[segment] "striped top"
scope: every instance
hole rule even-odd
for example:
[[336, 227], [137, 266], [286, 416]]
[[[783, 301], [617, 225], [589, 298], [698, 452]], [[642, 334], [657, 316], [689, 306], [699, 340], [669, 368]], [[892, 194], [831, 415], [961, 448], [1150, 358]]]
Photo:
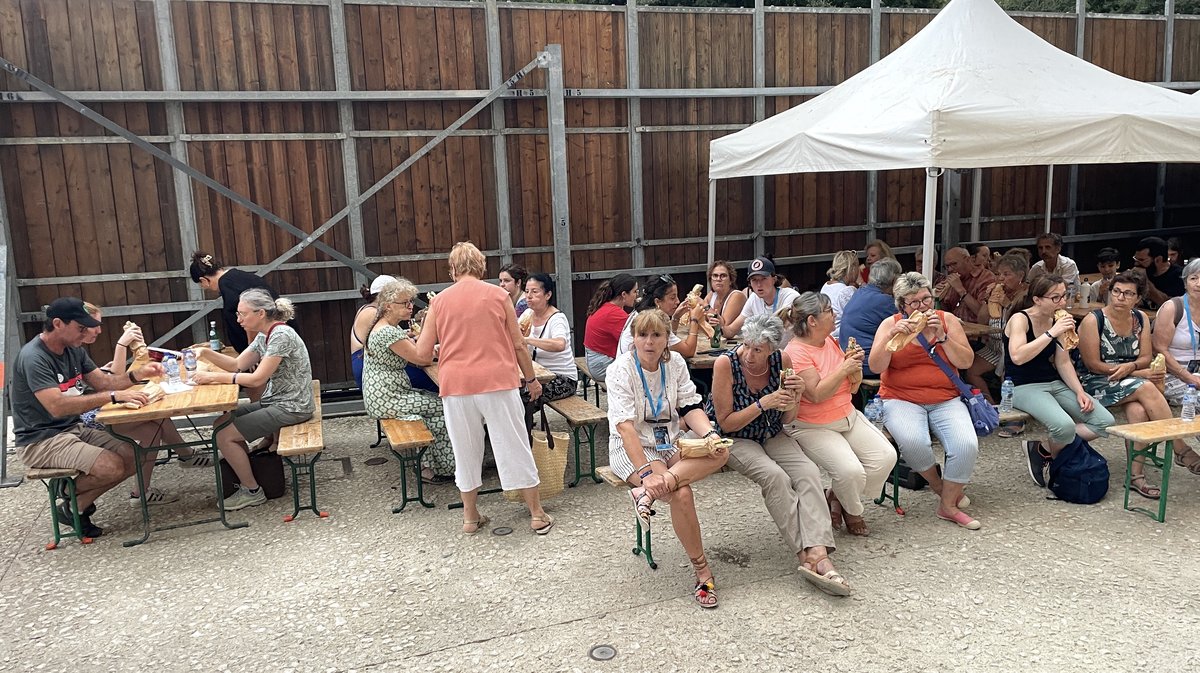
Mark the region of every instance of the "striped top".
[[[756, 392], [750, 390], [735, 350], [731, 350], [721, 355], [730, 360], [732, 368], [733, 408], [735, 412], [751, 406], [762, 397], [780, 388], [782, 365], [782, 352], [777, 350], [771, 353], [768, 360], [768, 383], [764, 388]], [[724, 437], [749, 439], [762, 444], [782, 431], [783, 410], [767, 409], [751, 422], [739, 430], [726, 432], [720, 428], [711, 396], [706, 405], [706, 412], [715, 429]]]

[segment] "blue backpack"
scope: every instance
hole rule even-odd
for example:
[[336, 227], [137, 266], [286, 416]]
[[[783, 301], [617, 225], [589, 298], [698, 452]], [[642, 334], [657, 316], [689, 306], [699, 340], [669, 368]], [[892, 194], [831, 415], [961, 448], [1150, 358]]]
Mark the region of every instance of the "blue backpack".
[[1079, 504], [1093, 504], [1103, 499], [1107, 492], [1110, 473], [1105, 458], [1096, 451], [1084, 440], [1077, 435], [1072, 443], [1062, 449], [1050, 463], [1048, 486], [1058, 499]]

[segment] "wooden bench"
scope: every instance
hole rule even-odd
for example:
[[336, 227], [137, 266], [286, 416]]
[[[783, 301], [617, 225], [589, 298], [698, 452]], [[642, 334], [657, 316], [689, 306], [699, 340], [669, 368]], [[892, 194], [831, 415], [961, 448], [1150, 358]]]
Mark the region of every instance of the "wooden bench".
[[[1170, 472], [1174, 461], [1174, 441], [1200, 435], [1200, 421], [1184, 422], [1179, 417], [1139, 423], [1110, 426], [1107, 430], [1109, 434], [1123, 438], [1127, 447], [1126, 473], [1124, 484], [1124, 509], [1143, 513], [1162, 524], [1165, 520]], [[1130, 507], [1131, 471], [1133, 461], [1139, 457], [1144, 458], [1144, 464], [1152, 465], [1162, 472], [1157, 512], [1143, 507]], [[1136, 449], [1135, 444], [1143, 444], [1144, 448]], [[1160, 456], [1159, 445], [1164, 447]]]
[[[594, 483], [600, 483], [601, 479], [596, 474], [595, 437], [597, 426], [607, 421], [607, 415], [605, 411], [581, 398], [572, 395], [564, 399], [549, 402], [548, 406], [566, 419], [573, 432], [574, 440], [575, 472], [574, 480], [567, 485], [572, 488], [585, 476], [590, 477]], [[586, 431], [589, 447], [590, 469], [586, 473], [581, 470], [580, 430]]]
[[[392, 510], [394, 514], [402, 512], [408, 502], [417, 502], [427, 508], [434, 508], [434, 503], [426, 501], [424, 497], [421, 470], [421, 461], [425, 452], [434, 442], [433, 435], [421, 420], [382, 419], [381, 425], [389, 443], [391, 452], [400, 462], [402, 499], [400, 504]], [[409, 497], [408, 477], [410, 469], [416, 485], [416, 497]]]
[[[310, 510], [320, 518], [328, 518], [328, 512], [319, 510], [317, 506], [317, 495], [315, 472], [315, 465], [324, 448], [321, 405], [320, 384], [319, 380], [314, 380], [311, 385], [315, 406], [313, 415], [309, 420], [282, 428], [279, 433], [276, 452], [290, 468], [294, 509], [293, 513], [284, 517], [285, 522], [293, 521], [302, 509]], [[299, 479], [301, 475], [307, 475], [309, 483], [309, 503], [302, 507], [300, 503], [299, 490]]]
[[[657, 570], [658, 566], [652, 555], [652, 540], [651, 531], [649, 526], [644, 527], [640, 518], [635, 515], [635, 545], [631, 551], [635, 556], [642, 555], [652, 570]], [[603, 481], [616, 488], [626, 491], [630, 490], [631, 486], [616, 475], [609, 466], [601, 466], [594, 471]], [[628, 507], [630, 504], [627, 500], [624, 506]]]
[[587, 393], [589, 384], [591, 384], [595, 392], [595, 404], [599, 406], [599, 395], [602, 388], [606, 390], [605, 384], [593, 378], [587, 366], [586, 357], [575, 357], [574, 361], [578, 371], [582, 390], [582, 396], [585, 401], [587, 400]]
[[74, 536], [83, 544], [90, 544], [94, 539], [83, 535], [80, 514], [76, 494], [76, 479], [83, 473], [70, 468], [28, 468], [25, 474], [26, 479], [38, 479], [46, 485], [50, 502], [50, 517], [54, 539], [44, 547], [48, 550], [54, 550], [64, 536], [58, 517], [58, 498], [60, 493], [64, 493], [72, 516], [72, 527], [65, 536]]

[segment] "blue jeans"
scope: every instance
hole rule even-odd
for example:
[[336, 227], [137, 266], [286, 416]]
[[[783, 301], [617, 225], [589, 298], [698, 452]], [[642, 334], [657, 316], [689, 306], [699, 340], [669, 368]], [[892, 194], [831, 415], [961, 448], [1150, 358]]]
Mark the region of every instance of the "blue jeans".
[[1060, 446], [1068, 445], [1076, 436], [1076, 422], [1082, 423], [1097, 435], [1106, 436], [1105, 429], [1114, 423], [1114, 418], [1110, 412], [1093, 399], [1093, 410], [1086, 414], [1081, 410], [1074, 392], [1060, 380], [1047, 383], [1034, 383], [1015, 386], [1013, 398], [1014, 407], [1027, 413], [1047, 427], [1050, 443]]
[[948, 481], [964, 484], [969, 483], [978, 454], [978, 439], [974, 431], [969, 412], [960, 399], [955, 398], [938, 404], [921, 405], [898, 399], [884, 399], [884, 422], [900, 450], [904, 460], [914, 471], [923, 472], [932, 468], [936, 462], [932, 447], [931, 430], [941, 442], [944, 449], [946, 461], [943, 478]]

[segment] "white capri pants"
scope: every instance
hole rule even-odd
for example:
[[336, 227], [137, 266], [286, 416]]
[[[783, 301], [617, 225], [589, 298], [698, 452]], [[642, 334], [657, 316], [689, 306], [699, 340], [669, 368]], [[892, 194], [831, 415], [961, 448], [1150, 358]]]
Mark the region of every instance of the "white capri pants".
[[469, 395], [443, 397], [442, 401], [447, 429], [455, 457], [455, 482], [460, 492], [469, 492], [480, 488], [486, 424], [497, 466], [502, 488], [506, 490], [516, 490], [539, 486], [540, 481], [524, 423], [524, 407], [517, 389]]

